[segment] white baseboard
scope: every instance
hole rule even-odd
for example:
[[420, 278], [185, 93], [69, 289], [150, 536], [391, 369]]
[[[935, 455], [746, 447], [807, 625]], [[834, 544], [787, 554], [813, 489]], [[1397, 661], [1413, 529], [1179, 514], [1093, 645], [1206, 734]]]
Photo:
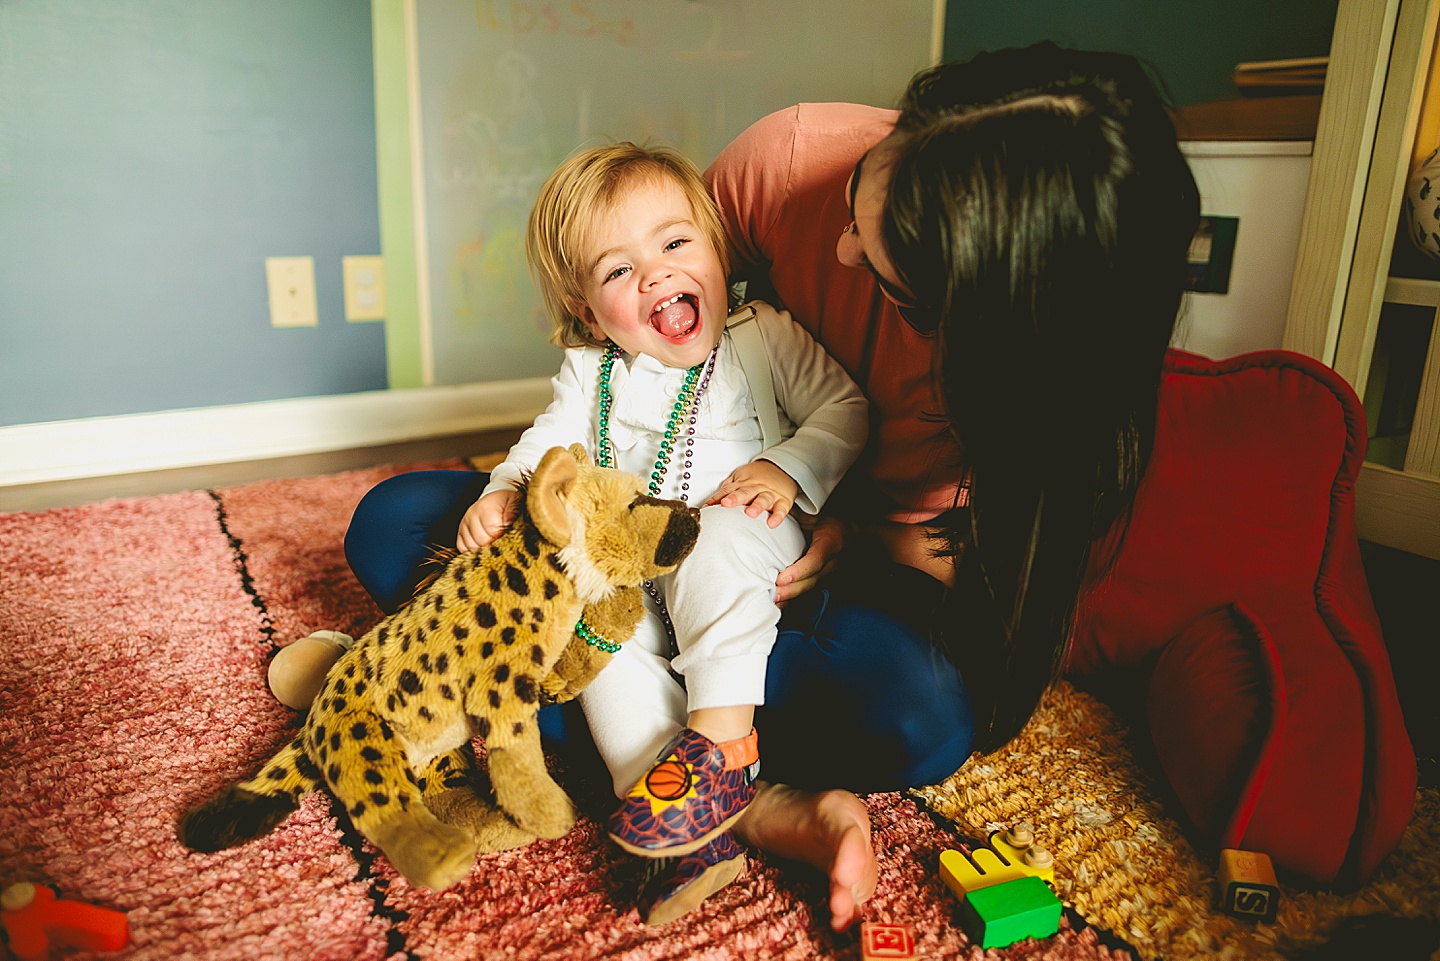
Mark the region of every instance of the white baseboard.
[[367, 447], [527, 425], [550, 403], [551, 391], [548, 377], [447, 387], [432, 387], [281, 400], [216, 407], [0, 427], [0, 487], [307, 454]]

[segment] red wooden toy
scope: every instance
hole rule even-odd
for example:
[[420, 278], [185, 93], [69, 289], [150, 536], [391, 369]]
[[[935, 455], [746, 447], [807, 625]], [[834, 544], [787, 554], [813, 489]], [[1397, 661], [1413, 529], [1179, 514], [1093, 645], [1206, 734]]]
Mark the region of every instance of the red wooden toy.
[[9, 949], [19, 961], [43, 961], [48, 958], [52, 945], [91, 951], [113, 951], [124, 947], [128, 940], [128, 923], [126, 913], [81, 902], [59, 899], [52, 889], [26, 882], [10, 885], [0, 896], [0, 920], [7, 934]]

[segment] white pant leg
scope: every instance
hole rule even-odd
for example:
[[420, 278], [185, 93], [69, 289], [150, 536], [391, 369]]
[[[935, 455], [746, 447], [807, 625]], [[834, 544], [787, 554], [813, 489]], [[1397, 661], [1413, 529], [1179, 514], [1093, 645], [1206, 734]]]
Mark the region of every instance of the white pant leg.
[[768, 527], [768, 514], [749, 518], [742, 507], [702, 507], [700, 537], [694, 549], [677, 570], [657, 583], [665, 599], [680, 652], [670, 667], [685, 679], [689, 709], [763, 704], [766, 662], [774, 644], [780, 611], [774, 601], [777, 574], [801, 556], [806, 545], [803, 533], [793, 516], [787, 516], [777, 528]]
[[621, 798], [642, 777], [666, 743], [685, 725], [687, 717], [685, 691], [670, 672], [670, 639], [649, 597], [645, 598], [647, 612], [631, 638], [578, 696], [594, 742], [614, 781], [615, 794]]

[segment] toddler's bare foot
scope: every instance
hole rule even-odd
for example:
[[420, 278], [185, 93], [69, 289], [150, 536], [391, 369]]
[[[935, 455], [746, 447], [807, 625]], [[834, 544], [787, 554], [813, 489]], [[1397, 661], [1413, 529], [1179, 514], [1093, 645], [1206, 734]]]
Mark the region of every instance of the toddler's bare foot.
[[840, 789], [815, 794], [778, 784], [760, 783], [757, 796], [732, 832], [743, 842], [780, 857], [805, 862], [827, 874], [830, 884], [831, 926], [837, 931], [844, 931], [857, 918], [859, 906], [873, 894], [877, 880], [877, 865], [871, 844], [868, 811], [858, 797]]

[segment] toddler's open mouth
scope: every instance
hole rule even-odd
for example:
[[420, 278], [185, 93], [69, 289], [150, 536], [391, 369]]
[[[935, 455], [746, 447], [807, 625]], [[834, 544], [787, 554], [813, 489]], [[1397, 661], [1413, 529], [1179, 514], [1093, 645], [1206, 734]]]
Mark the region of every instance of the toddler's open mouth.
[[698, 303], [692, 294], [677, 294], [656, 305], [649, 319], [651, 327], [664, 337], [671, 339], [681, 339], [695, 331], [699, 323]]

